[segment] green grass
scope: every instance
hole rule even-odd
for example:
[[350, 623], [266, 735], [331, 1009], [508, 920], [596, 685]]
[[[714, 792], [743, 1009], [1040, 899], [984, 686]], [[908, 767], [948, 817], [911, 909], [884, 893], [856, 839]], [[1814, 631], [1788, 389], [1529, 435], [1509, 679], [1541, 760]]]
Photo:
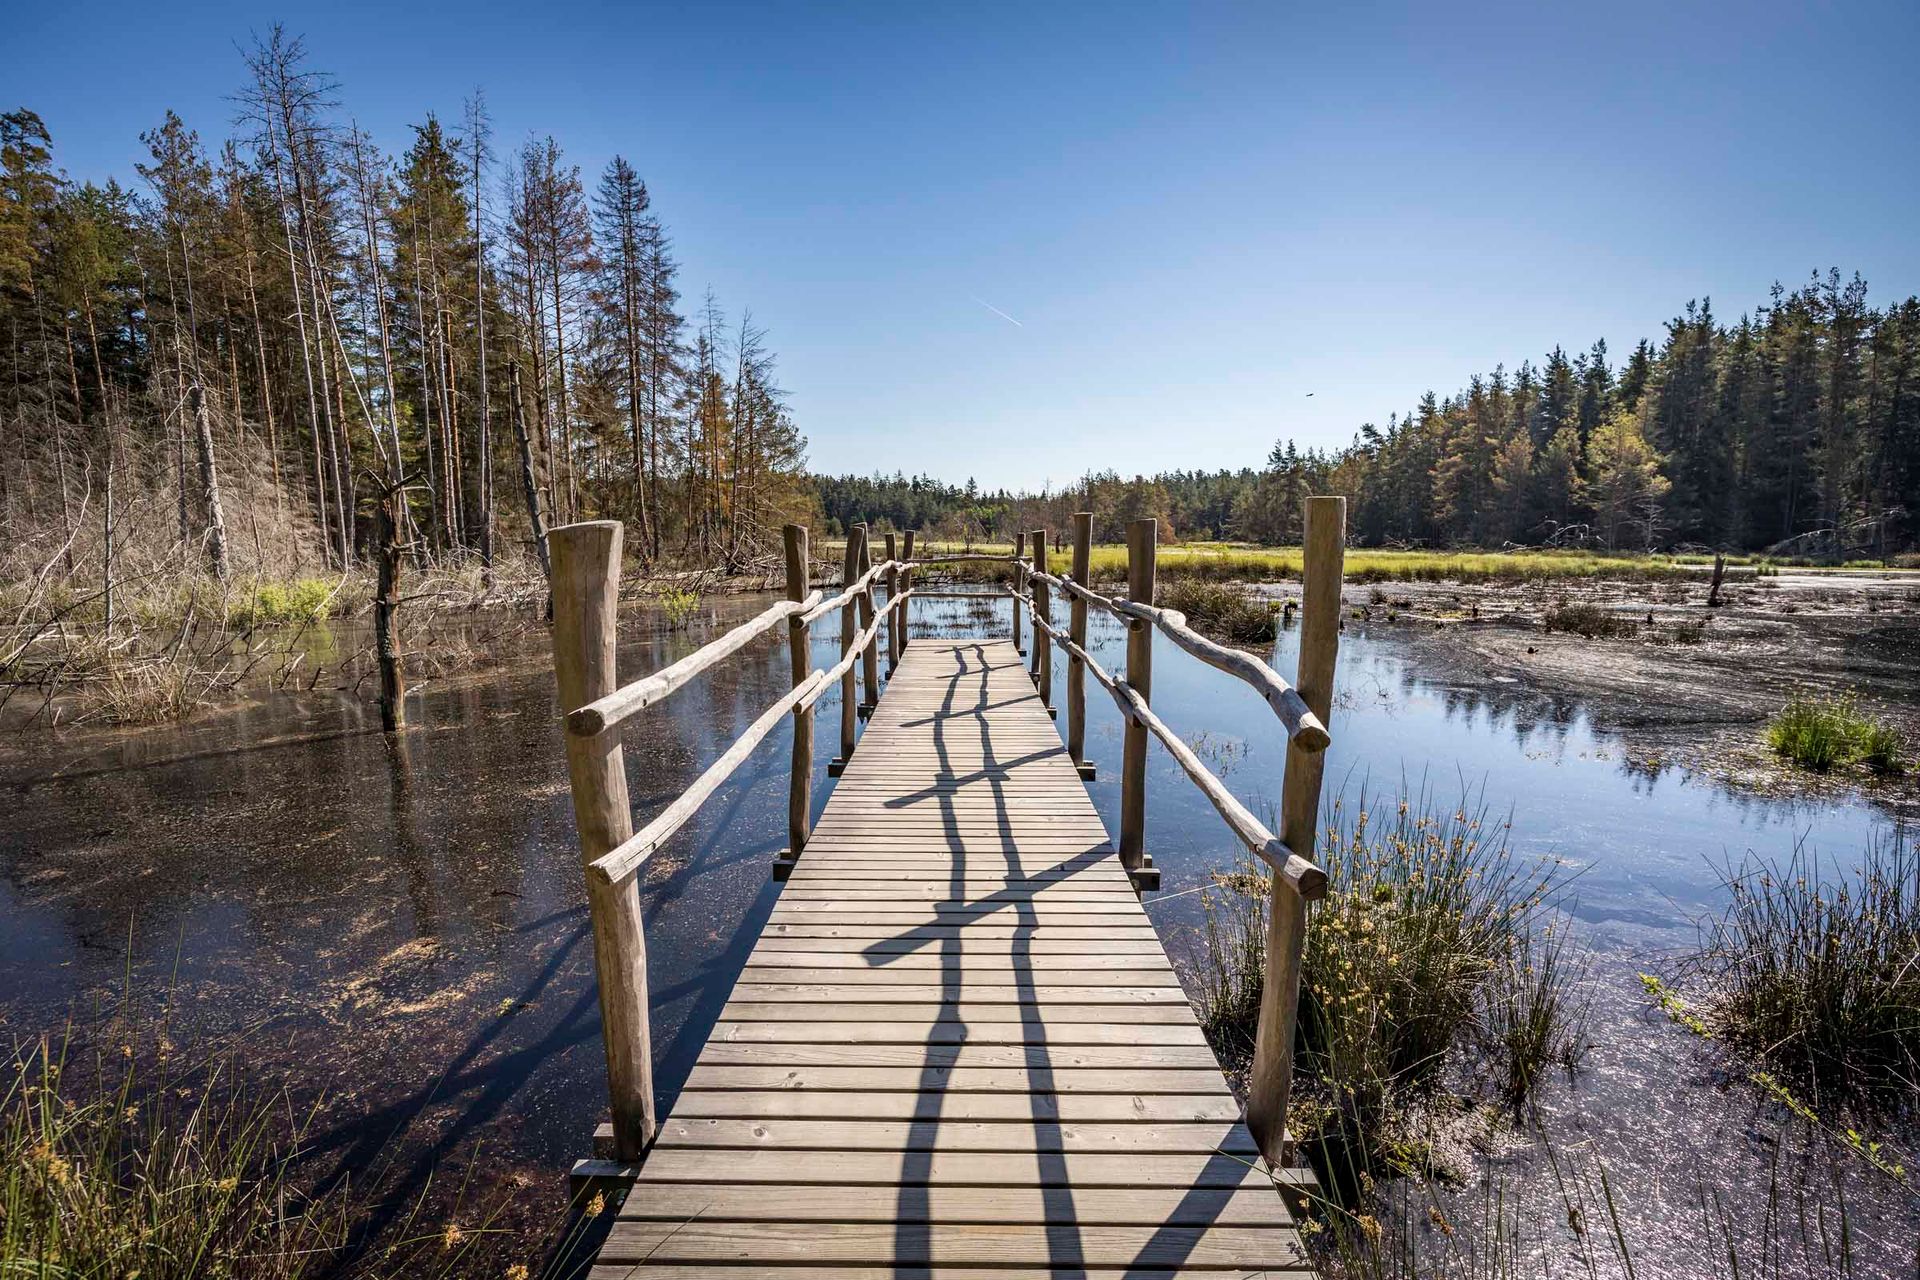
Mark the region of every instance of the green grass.
[[[425, 1188], [376, 1233], [370, 1225], [385, 1217], [372, 1193], [386, 1161], [331, 1176], [305, 1145], [318, 1110], [297, 1106], [285, 1090], [258, 1087], [246, 1076], [239, 1051], [188, 1052], [172, 1046], [165, 1023], [133, 1025], [123, 1019], [103, 1029], [100, 1049], [83, 1054], [46, 1038], [16, 1045], [0, 1086], [0, 1277], [47, 1280], [275, 1280], [349, 1275], [358, 1280], [415, 1280], [480, 1275], [527, 1279], [532, 1267], [502, 1259], [538, 1254], [544, 1242], [517, 1238], [496, 1226], [499, 1207], [469, 1206], [466, 1187]], [[604, 1201], [576, 1203], [558, 1247], [569, 1249]]]
[[[1349, 547], [1345, 562], [1346, 580], [1351, 583], [1411, 581], [1510, 582], [1564, 579], [1616, 579], [1638, 581], [1697, 577], [1698, 557], [1599, 554], [1588, 552], [1534, 551], [1501, 552], [1406, 550]], [[1261, 582], [1299, 579], [1303, 555], [1298, 547], [1264, 547], [1234, 543], [1195, 542], [1159, 545], [1155, 559], [1161, 581], [1184, 578]], [[1123, 544], [1100, 544], [1091, 549], [1091, 577], [1102, 583], [1124, 583], [1128, 555]], [[940, 569], [967, 580], [1005, 579], [1009, 571], [1004, 565], [962, 563]], [[1072, 562], [1069, 551], [1053, 550], [1048, 565], [1054, 572], [1065, 572]], [[975, 543], [973, 551], [1009, 555], [1011, 544]], [[939, 549], [955, 551], [963, 549], [957, 544]]]
[[1822, 1093], [1843, 1097], [1911, 1099], [1920, 1084], [1920, 856], [1901, 836], [1869, 846], [1852, 873], [1832, 875], [1799, 850], [1785, 863], [1751, 862], [1726, 876], [1731, 905], [1708, 926], [1695, 964], [1707, 987], [1706, 1017], [1718, 1038], [1743, 1049], [1796, 1082], [1810, 1082]]
[[1766, 736], [1771, 750], [1807, 770], [1824, 771], [1860, 763], [1877, 773], [1894, 774], [1905, 771], [1905, 737], [1896, 726], [1861, 711], [1851, 693], [1832, 699], [1797, 694], [1769, 723]]

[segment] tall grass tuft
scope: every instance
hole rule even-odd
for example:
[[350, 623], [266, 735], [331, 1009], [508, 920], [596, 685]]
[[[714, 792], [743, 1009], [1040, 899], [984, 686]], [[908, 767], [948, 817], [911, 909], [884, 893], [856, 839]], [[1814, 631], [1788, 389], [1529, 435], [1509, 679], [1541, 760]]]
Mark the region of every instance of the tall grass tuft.
[[1270, 644], [1277, 635], [1276, 613], [1273, 606], [1231, 586], [1195, 578], [1177, 579], [1158, 592], [1157, 604], [1184, 613], [1193, 625], [1204, 632], [1238, 644]]
[[1573, 1071], [1584, 1052], [1590, 1009], [1591, 953], [1572, 941], [1567, 930], [1550, 921], [1537, 930], [1516, 933], [1511, 954], [1494, 969], [1483, 999], [1479, 1030], [1497, 1074], [1495, 1082], [1504, 1100], [1517, 1107], [1532, 1095], [1543, 1071], [1556, 1065]]
[[0, 1276], [181, 1278], [246, 1276], [283, 1280], [315, 1273], [346, 1237], [346, 1212], [342, 1197], [305, 1198], [289, 1177], [301, 1129], [283, 1097], [255, 1096], [234, 1080], [225, 1064], [213, 1063], [191, 1078], [142, 1081], [130, 1058], [117, 1073], [104, 1061], [81, 1088], [70, 1087], [64, 1054], [43, 1043], [16, 1056], [0, 1109], [0, 1145], [5, 1165], [0, 1217]]
[[[1523, 1103], [1552, 1065], [1577, 1059], [1585, 1008], [1585, 962], [1549, 929], [1563, 878], [1554, 861], [1525, 859], [1511, 851], [1506, 822], [1489, 823], [1484, 803], [1472, 794], [1448, 807], [1423, 788], [1376, 806], [1363, 791], [1354, 805], [1338, 799], [1329, 806], [1319, 851], [1331, 888], [1309, 915], [1295, 1056], [1319, 1132], [1301, 1137], [1339, 1148], [1361, 1168], [1388, 1156], [1407, 1117], [1440, 1089], [1449, 1067], [1468, 1066], [1466, 1048], [1482, 1046], [1482, 1070], [1506, 1101]], [[1240, 1061], [1253, 1043], [1264, 968], [1266, 874], [1249, 866], [1217, 876], [1207, 909], [1208, 956], [1198, 1005], [1203, 1027], [1224, 1057]]]
[[1905, 741], [1897, 727], [1862, 712], [1851, 693], [1833, 699], [1797, 694], [1770, 721], [1767, 732], [1768, 746], [1801, 767], [1819, 772], [1860, 762], [1879, 773], [1895, 774], [1904, 770]]
[[1856, 872], [1829, 877], [1814, 857], [1799, 849], [1783, 864], [1752, 860], [1726, 874], [1730, 906], [1706, 927], [1695, 964], [1707, 987], [1707, 1019], [1718, 1036], [1760, 1058], [1791, 1079], [1808, 1082], [1840, 1097], [1869, 1102], [1911, 1097], [1920, 1084], [1920, 854], [1898, 835], [1869, 845]]
[[321, 1176], [309, 1161], [306, 1139], [317, 1112], [296, 1106], [286, 1091], [256, 1088], [242, 1073], [236, 1053], [189, 1054], [173, 1049], [163, 1026], [116, 1029], [126, 1042], [85, 1055], [46, 1040], [15, 1047], [0, 1098], [0, 1277], [45, 1280], [281, 1280], [349, 1274], [359, 1280], [414, 1280], [483, 1274], [527, 1276], [528, 1266], [498, 1262], [504, 1245], [510, 1254], [529, 1247], [495, 1226], [498, 1207], [473, 1209], [461, 1191], [449, 1206], [428, 1210], [430, 1186], [385, 1229], [369, 1229], [381, 1219], [365, 1188]]

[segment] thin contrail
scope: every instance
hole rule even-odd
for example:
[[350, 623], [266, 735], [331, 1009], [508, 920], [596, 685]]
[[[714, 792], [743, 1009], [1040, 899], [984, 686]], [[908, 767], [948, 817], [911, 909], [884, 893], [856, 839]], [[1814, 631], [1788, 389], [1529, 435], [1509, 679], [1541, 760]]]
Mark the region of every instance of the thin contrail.
[[969, 297], [978, 304], [1009, 322], [1017, 327], [1024, 327], [1022, 323], [1007, 313], [978, 297], [970, 294]]

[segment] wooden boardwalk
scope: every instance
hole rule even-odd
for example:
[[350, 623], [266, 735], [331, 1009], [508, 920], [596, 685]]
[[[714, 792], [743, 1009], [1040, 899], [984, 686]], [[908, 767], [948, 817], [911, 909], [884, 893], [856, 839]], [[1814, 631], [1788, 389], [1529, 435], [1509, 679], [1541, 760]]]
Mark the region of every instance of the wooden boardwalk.
[[1293, 1223], [1089, 797], [1010, 641], [914, 639], [901, 660], [670, 1116], [666, 1118], [591, 1273], [595, 1280], [632, 1275], [816, 1278], [1039, 1276], [1310, 1275]]

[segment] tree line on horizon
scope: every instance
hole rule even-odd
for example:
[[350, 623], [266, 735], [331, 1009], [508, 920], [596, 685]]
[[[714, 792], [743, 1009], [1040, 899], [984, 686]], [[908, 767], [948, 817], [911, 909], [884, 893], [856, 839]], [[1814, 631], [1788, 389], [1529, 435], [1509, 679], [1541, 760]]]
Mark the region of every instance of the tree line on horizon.
[[1728, 326], [1715, 318], [1710, 301], [1689, 302], [1658, 345], [1645, 339], [1615, 368], [1603, 340], [1572, 358], [1556, 346], [1541, 363], [1497, 368], [1444, 398], [1430, 392], [1383, 428], [1366, 423], [1344, 449], [1303, 449], [1281, 438], [1261, 467], [1134, 477], [1097, 473], [1050, 495], [950, 485], [925, 476], [817, 477], [815, 483], [831, 529], [864, 519], [897, 528], [926, 528], [946, 537], [1003, 540], [1026, 528], [1065, 529], [1072, 511], [1093, 511], [1098, 540], [1119, 542], [1126, 519], [1154, 516], [1177, 538], [1283, 544], [1298, 542], [1301, 501], [1308, 493], [1348, 494], [1350, 536], [1358, 545], [1455, 547], [1554, 546], [1633, 550], [1685, 547], [1882, 556], [1914, 546], [1920, 510], [1920, 297], [1875, 311], [1863, 280], [1830, 271], [1792, 292], [1776, 284], [1767, 303]]
[[311, 66], [300, 41], [276, 27], [249, 47], [231, 136], [213, 146], [170, 111], [147, 133], [136, 185], [70, 181], [57, 166], [52, 131], [26, 108], [0, 117], [0, 328], [10, 350], [0, 389], [8, 458], [0, 473], [0, 567], [14, 580], [55, 556], [67, 578], [98, 582], [190, 571], [271, 576], [350, 568], [374, 555], [383, 495], [396, 491], [395, 536], [415, 558], [480, 564], [538, 551], [535, 527], [604, 515], [628, 521], [629, 556], [738, 566], [777, 550], [780, 523], [813, 510], [802, 470], [805, 444], [774, 376], [775, 355], [747, 312], [730, 319], [710, 293], [686, 315], [670, 239], [634, 166], [616, 155], [591, 187], [551, 136], [531, 136], [508, 156], [495, 156], [483, 97], [469, 99], [457, 134], [426, 112], [403, 154], [387, 155], [340, 110], [333, 78]]

